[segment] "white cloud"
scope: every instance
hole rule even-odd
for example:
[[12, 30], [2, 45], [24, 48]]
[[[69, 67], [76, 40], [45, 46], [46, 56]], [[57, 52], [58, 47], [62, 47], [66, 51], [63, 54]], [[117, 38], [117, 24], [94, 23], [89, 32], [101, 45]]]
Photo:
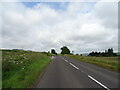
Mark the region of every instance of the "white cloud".
[[117, 29], [118, 27], [118, 2], [108, 2], [110, 3], [106, 2], [101, 2], [103, 1], [100, 2], [95, 5], [95, 9], [94, 13], [96, 16], [97, 17], [101, 19], [102, 20], [101, 24], [105, 26], [106, 28], [110, 28]]
[[[26, 6], [21, 3], [5, 3], [4, 5], [3, 28], [3, 48], [19, 48], [24, 47], [22, 48], [43, 51], [47, 51], [51, 49], [51, 48], [55, 48], [59, 53], [60, 51], [60, 47], [64, 45], [66, 45], [71, 48], [70, 49], [75, 51], [76, 53], [89, 52], [93, 50], [101, 50], [109, 48], [114, 48], [117, 52], [117, 29], [116, 25], [117, 15], [117, 8], [115, 5], [118, 3], [104, 3], [98, 2], [94, 7], [92, 10], [87, 13], [80, 12], [86, 10], [86, 8], [90, 8], [86, 5], [82, 5], [82, 3], [69, 3], [65, 10], [60, 11], [56, 9], [51, 8], [50, 6], [46, 4], [40, 3], [35, 6], [31, 8], [26, 7]], [[61, 6], [66, 7], [61, 2]]]

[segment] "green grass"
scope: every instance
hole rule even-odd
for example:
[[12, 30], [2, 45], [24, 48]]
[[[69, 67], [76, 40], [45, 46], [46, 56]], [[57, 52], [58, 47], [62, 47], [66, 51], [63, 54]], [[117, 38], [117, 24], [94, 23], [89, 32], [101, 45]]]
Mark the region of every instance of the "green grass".
[[27, 51], [11, 50], [3, 50], [2, 53], [2, 87], [5, 88], [27, 88], [32, 87], [32, 86], [36, 81], [40, 75], [44, 70], [50, 62], [51, 60], [49, 56], [52, 56], [45, 53], [35, 52]]
[[85, 56], [71, 55], [64, 55], [70, 58], [85, 62], [92, 64], [94, 64], [101, 67], [105, 68], [112, 71], [119, 72], [120, 74], [120, 60], [119, 62], [118, 57], [99, 57]]
[[2, 51], [0, 51], [0, 89], [2, 89]]

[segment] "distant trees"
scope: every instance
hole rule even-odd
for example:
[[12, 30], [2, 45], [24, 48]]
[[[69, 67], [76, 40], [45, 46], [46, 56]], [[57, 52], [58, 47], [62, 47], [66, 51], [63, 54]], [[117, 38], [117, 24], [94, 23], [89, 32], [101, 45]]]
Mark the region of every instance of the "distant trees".
[[113, 56], [117, 56], [117, 54], [115, 53], [113, 53], [113, 48], [109, 48], [108, 50], [105, 50], [105, 52], [97, 52], [91, 51], [93, 52], [89, 53], [89, 56], [103, 56], [108, 57]]
[[56, 51], [53, 49], [51, 49], [51, 53], [54, 54], [58, 55], [57, 54]]
[[62, 49], [61, 54], [70, 54], [70, 51], [67, 46], [63, 46], [62, 48], [61, 46], [61, 51]]

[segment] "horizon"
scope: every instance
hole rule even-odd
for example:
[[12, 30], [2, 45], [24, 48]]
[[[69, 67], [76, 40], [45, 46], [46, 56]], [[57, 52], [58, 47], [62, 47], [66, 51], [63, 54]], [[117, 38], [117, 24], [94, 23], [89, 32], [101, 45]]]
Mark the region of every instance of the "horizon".
[[[27, 49], [19, 48], [15, 48], [11, 49], [7, 48], [0, 48], [0, 50], [20, 50], [27, 51], [40, 52], [46, 52], [46, 53], [50, 52], [50, 54], [52, 49], [48, 51], [40, 51]], [[75, 55], [78, 54], [78, 55], [83, 54], [83, 55], [86, 54], [90, 54], [92, 52], [102, 52], [100, 53], [105, 52], [105, 50], [111, 49], [109, 48], [107, 49], [106, 49], [103, 51], [94, 51], [94, 50], [90, 52], [77, 53], [72, 53], [71, 49], [70, 52], [70, 53]], [[113, 53], [120, 53], [118, 50], [118, 52], [114, 51], [114, 47], [113, 49]], [[61, 54], [61, 52], [56, 52], [57, 54]], [[54, 50], [56, 51], [55, 48]], [[60, 49], [60, 51], [61, 51], [61, 50]]]

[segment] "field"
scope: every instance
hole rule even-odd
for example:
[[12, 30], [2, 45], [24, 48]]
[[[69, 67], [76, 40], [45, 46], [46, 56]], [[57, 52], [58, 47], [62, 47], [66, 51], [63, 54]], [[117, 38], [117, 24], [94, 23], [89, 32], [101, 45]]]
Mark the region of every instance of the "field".
[[86, 56], [72, 55], [64, 55], [70, 58], [85, 62], [92, 64], [94, 64], [101, 67], [105, 68], [112, 71], [119, 72], [120, 74], [120, 60], [119, 62], [118, 57], [98, 57]]
[[32, 87], [32, 86], [40, 75], [44, 70], [50, 62], [51, 60], [50, 56], [51, 56], [50, 54], [37, 52], [28, 51], [18, 50], [2, 50], [2, 87], [5, 88], [28, 88]]
[[2, 89], [2, 51], [0, 51], [0, 89]]

